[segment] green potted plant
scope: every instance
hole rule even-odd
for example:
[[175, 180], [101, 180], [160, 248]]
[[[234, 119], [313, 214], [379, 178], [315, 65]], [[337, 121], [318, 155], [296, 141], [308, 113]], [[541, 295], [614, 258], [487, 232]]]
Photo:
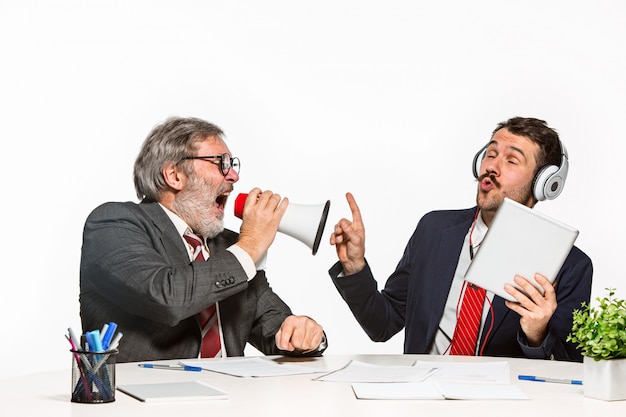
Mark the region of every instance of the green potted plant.
[[583, 303], [580, 309], [574, 310], [572, 328], [567, 340], [577, 344], [584, 357], [584, 396], [605, 400], [621, 400], [626, 399], [626, 300], [615, 298], [615, 288], [606, 288], [608, 296], [596, 298], [597, 305], [593, 306], [588, 303]]

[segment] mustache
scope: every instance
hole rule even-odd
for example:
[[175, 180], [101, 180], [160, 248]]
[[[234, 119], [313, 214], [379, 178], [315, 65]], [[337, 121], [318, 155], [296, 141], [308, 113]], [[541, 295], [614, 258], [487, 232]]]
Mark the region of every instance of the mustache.
[[226, 193], [232, 193], [234, 190], [234, 186], [233, 188], [232, 184], [227, 184], [229, 185], [224, 185], [219, 187], [217, 191], [217, 194], [218, 196]]
[[482, 182], [485, 178], [489, 178], [492, 183], [497, 187], [495, 188], [500, 188], [501, 186], [500, 184], [494, 175], [489, 173], [484, 173], [486, 174], [483, 174], [477, 178], [477, 182]]

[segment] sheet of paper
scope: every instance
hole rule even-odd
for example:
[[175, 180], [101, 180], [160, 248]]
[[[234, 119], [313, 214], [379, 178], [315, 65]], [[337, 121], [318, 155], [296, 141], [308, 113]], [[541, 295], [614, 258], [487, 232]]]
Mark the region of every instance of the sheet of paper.
[[463, 400], [526, 400], [531, 399], [517, 385], [507, 384], [461, 384], [455, 383], [433, 382], [433, 383], [446, 399]]
[[216, 360], [197, 360], [181, 361], [180, 363], [187, 365], [201, 367], [205, 370], [241, 377], [262, 377], [279, 376], [325, 372], [325, 370], [321, 370], [311, 367], [288, 363], [264, 359], [260, 357], [247, 357], [240, 359]]
[[414, 366], [417, 368], [426, 370], [434, 368], [439, 369], [429, 377], [429, 381], [464, 383], [468, 382], [477, 383], [508, 384], [510, 375], [508, 361], [474, 362], [433, 361], [417, 361]]
[[377, 383], [384, 382], [420, 382], [427, 378], [437, 370], [432, 367], [427, 367], [417, 368], [414, 366], [389, 366], [377, 365], [351, 360], [345, 367], [317, 378], [318, 381], [347, 382]]
[[444, 397], [434, 384], [429, 382], [419, 382], [415, 383], [356, 383], [351, 385], [357, 399], [373, 399], [382, 400], [386, 399], [393, 400], [411, 400], [415, 399], [430, 400], [441, 400], [445, 399]]
[[528, 400], [529, 398], [517, 385], [505, 384], [466, 384], [435, 382], [422, 382], [418, 383], [356, 383], [351, 385], [357, 399], [398, 400], [441, 400], [445, 399], [456, 400]]

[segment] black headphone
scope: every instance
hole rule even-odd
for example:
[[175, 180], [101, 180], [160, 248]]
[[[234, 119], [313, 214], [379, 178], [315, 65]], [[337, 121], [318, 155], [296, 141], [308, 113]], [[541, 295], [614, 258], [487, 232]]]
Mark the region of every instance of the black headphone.
[[[559, 141], [559, 145], [561, 150], [561, 162], [559, 166], [551, 165], [547, 165], [538, 170], [532, 182], [532, 188], [534, 197], [539, 201], [555, 199], [563, 190], [569, 167], [568, 154], [564, 145]], [[488, 144], [475, 154], [472, 165], [473, 173], [475, 179], [479, 177], [481, 163], [485, 157]]]

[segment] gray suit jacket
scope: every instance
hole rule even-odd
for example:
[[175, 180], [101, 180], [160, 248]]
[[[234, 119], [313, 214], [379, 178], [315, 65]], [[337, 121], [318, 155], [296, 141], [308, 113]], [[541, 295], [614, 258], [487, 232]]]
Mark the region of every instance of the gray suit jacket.
[[210, 258], [206, 261], [190, 262], [187, 250], [175, 227], [158, 203], [128, 203], [106, 203], [95, 209], [88, 217], [84, 228], [80, 272], [80, 312], [83, 331], [98, 329], [111, 321], [118, 323], [118, 330], [124, 335], [119, 347], [118, 362], [187, 358], [198, 357], [201, 339], [198, 313], [219, 300], [225, 347], [228, 356], [242, 356], [247, 342], [265, 354], [292, 354], [278, 350], [273, 337], [285, 318], [292, 314], [290, 308], [271, 290], [263, 270], [250, 281], [234, 255], [225, 249], [237, 241], [238, 235], [228, 229], [209, 242]]

